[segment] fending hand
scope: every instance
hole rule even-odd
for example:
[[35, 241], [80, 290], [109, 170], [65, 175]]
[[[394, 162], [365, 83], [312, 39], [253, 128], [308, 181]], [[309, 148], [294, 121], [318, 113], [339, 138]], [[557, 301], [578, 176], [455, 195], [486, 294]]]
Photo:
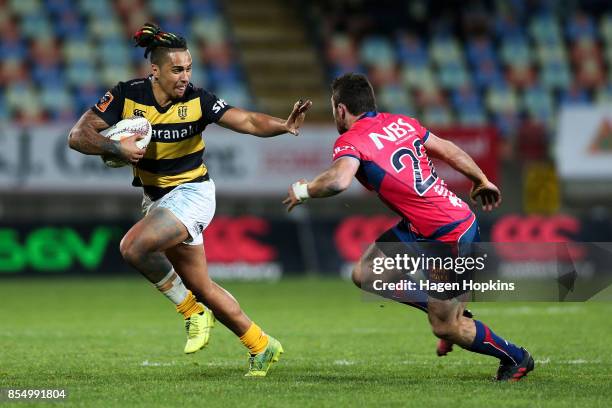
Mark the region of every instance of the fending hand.
[[475, 183], [472, 188], [470, 195], [471, 200], [473, 204], [478, 204], [477, 198], [480, 197], [483, 211], [490, 211], [497, 207], [501, 204], [502, 200], [501, 192], [494, 184], [487, 180], [484, 181], [479, 183]]
[[285, 123], [288, 132], [296, 136], [299, 135], [299, 129], [303, 123], [306, 115], [307, 110], [312, 106], [312, 101], [308, 99], [304, 101], [305, 100], [300, 99], [294, 104], [293, 109], [291, 113]]

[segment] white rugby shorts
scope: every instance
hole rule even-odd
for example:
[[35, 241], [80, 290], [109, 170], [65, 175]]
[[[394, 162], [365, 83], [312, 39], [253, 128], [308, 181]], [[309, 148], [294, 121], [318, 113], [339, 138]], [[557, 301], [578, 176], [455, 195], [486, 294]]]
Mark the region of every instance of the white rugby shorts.
[[143, 195], [142, 208], [143, 215], [147, 215], [153, 208], [165, 208], [171, 211], [181, 222], [187, 229], [190, 237], [182, 243], [190, 245], [199, 245], [203, 243], [203, 231], [211, 222], [215, 212], [216, 207], [215, 190], [215, 184], [211, 178], [207, 181], [192, 183], [186, 183], [178, 186], [161, 198], [156, 201], [152, 201], [146, 194]]

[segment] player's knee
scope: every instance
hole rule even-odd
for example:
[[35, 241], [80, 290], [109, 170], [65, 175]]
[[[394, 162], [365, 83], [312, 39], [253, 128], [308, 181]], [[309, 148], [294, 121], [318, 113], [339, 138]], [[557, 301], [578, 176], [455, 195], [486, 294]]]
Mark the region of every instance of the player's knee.
[[132, 265], [137, 265], [140, 259], [145, 255], [143, 249], [142, 251], [142, 246], [138, 245], [138, 241], [124, 237], [120, 243], [120, 251], [125, 261]]
[[132, 264], [131, 260], [133, 260], [134, 256], [132, 241], [124, 237], [121, 241], [119, 246], [120, 252], [122, 256], [128, 263]]

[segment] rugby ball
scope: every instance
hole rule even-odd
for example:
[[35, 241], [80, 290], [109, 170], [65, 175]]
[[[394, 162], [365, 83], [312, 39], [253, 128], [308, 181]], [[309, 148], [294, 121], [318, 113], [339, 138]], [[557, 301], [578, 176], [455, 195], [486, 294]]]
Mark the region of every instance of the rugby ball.
[[[152, 134], [152, 127], [150, 122], [144, 117], [135, 116], [120, 121], [114, 125], [100, 132], [100, 134], [112, 140], [119, 141], [134, 134], [140, 134], [145, 137], [137, 141], [136, 144], [138, 148], [146, 148], [151, 140]], [[102, 156], [102, 159], [106, 166], [115, 168], [128, 165], [128, 163], [116, 157]]]

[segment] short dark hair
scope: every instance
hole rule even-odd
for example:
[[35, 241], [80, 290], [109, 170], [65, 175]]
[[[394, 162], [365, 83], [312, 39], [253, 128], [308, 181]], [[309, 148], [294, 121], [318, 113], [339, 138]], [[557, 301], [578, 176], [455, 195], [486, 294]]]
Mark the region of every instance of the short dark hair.
[[377, 110], [375, 95], [371, 84], [365, 75], [357, 73], [347, 73], [336, 78], [331, 84], [333, 101], [336, 106], [341, 103], [345, 105], [348, 110], [351, 114], [356, 115], [366, 112]]

